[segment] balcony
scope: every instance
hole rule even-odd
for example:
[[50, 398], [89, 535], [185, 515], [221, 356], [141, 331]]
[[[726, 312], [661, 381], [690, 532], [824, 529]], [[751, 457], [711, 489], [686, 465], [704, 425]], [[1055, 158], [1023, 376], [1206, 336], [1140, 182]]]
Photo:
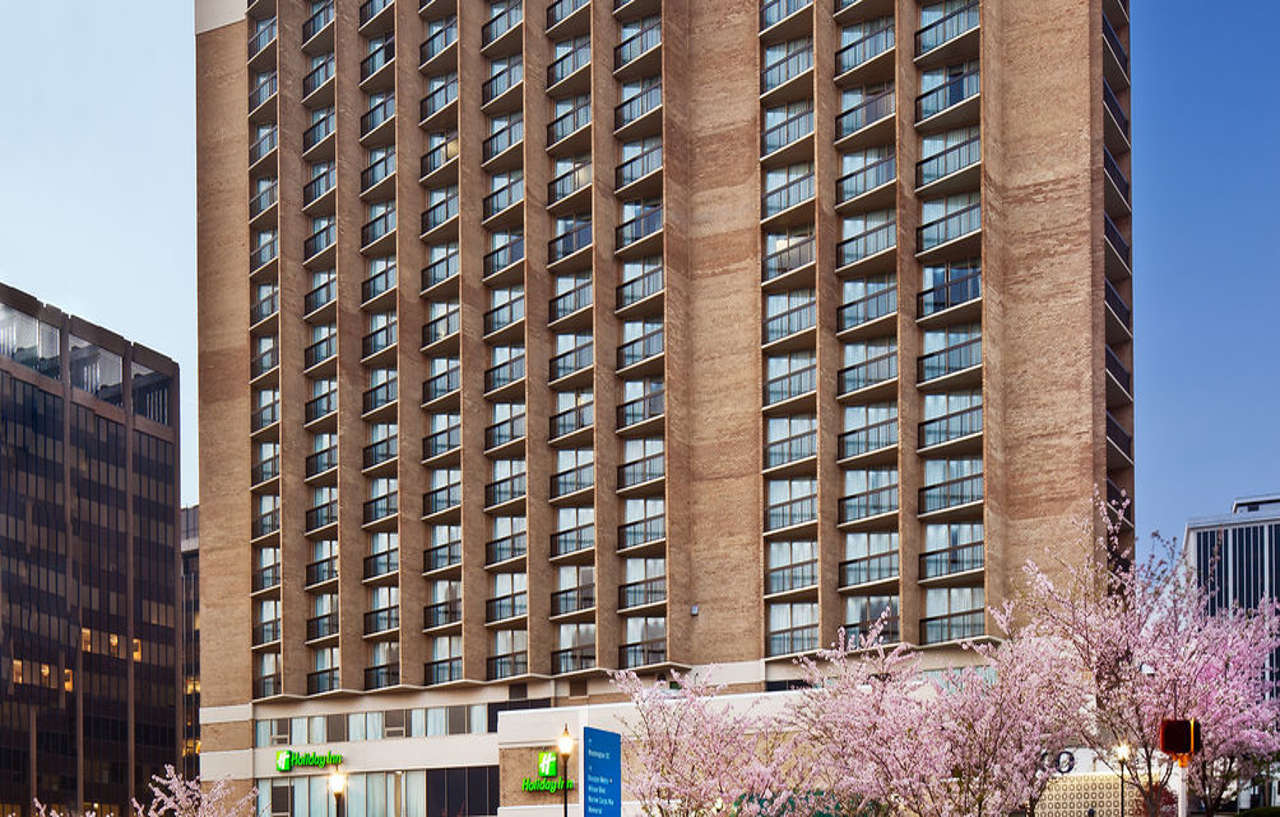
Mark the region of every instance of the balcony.
[[455, 599], [424, 605], [424, 630], [428, 630], [452, 625], [460, 623], [462, 613], [460, 601]]
[[1108, 344], [1105, 348], [1105, 369], [1109, 377], [1107, 406], [1126, 404], [1132, 402], [1133, 389], [1132, 374]]
[[918, 126], [926, 123], [939, 128], [953, 127], [977, 118], [976, 108], [970, 110], [970, 106], [959, 107], [968, 100], [975, 100], [980, 91], [980, 77], [978, 71], [970, 71], [947, 79], [940, 85], [919, 95], [916, 100], [916, 122]]
[[1129, 80], [1130, 61], [1128, 52], [1105, 13], [1102, 16], [1102, 24], [1103, 38], [1106, 45], [1105, 54], [1107, 59], [1104, 65], [1104, 71], [1107, 81], [1119, 87], [1127, 87]]
[[255, 112], [267, 102], [275, 98], [278, 88], [278, 78], [274, 72], [250, 91], [248, 99], [248, 105], [251, 121], [255, 120]]
[[462, 496], [461, 484], [455, 483], [428, 491], [423, 494], [424, 518], [455, 510], [461, 506]]
[[591, 107], [589, 101], [585, 101], [553, 119], [547, 126], [547, 148], [549, 152], [558, 147], [563, 148], [567, 151], [575, 148], [580, 140], [576, 139], [570, 142], [570, 137], [583, 131], [591, 123]]
[[[302, 99], [304, 104], [311, 103], [318, 105], [330, 104], [333, 100], [333, 89], [329, 82], [335, 75], [335, 64], [333, 59], [327, 59], [316, 66], [304, 75], [302, 82]], [[322, 95], [318, 93], [322, 88], [327, 92]]]
[[307, 510], [305, 516], [305, 532], [310, 534], [337, 523], [338, 515], [338, 506], [336, 500], [330, 500]]
[[459, 196], [455, 193], [431, 203], [421, 216], [420, 234], [424, 239], [429, 234], [456, 218], [458, 214], [459, 204]]
[[279, 641], [281, 636], [281, 625], [278, 619], [258, 623], [253, 626], [252, 637], [252, 646], [257, 647], [262, 646]]
[[876, 60], [876, 58], [889, 53], [895, 47], [895, 34], [892, 17], [887, 23], [840, 48], [836, 53], [834, 73], [839, 84], [850, 83], [855, 75], [871, 79], [873, 60], [876, 64], [875, 69], [876, 79], [886, 78], [892, 75], [892, 65], [886, 60]]
[[[838, 436], [838, 458], [843, 461], [861, 457], [877, 452], [895, 448], [898, 443], [898, 419], [894, 418], [844, 432]], [[896, 450], [887, 452], [896, 459]]]
[[[360, 65], [360, 82], [362, 87], [367, 89], [375, 84], [367, 82], [376, 75], [384, 68], [392, 64], [395, 57], [395, 45], [394, 38], [389, 38], [386, 42], [362, 59]], [[384, 81], [376, 84], [383, 85], [391, 85]]]
[[[663, 146], [659, 144], [649, 148], [618, 165], [615, 171], [615, 191], [621, 193], [628, 187], [661, 171], [663, 167]], [[645, 186], [645, 191], [636, 190], [637, 193], [657, 193], [660, 189], [660, 182], [655, 178], [654, 184]]]
[[424, 462], [432, 460], [445, 454], [459, 449], [461, 444], [461, 425], [453, 425], [446, 428], [426, 435], [423, 439], [423, 445], [422, 458]]
[[274, 181], [269, 185], [251, 197], [249, 203], [249, 212], [251, 221], [272, 208], [278, 201], [278, 183]]
[[326, 145], [324, 149], [316, 150], [314, 156], [319, 157], [326, 154], [331, 158], [333, 154], [333, 142], [329, 138], [334, 132], [335, 120], [334, 116], [329, 115], [313, 123], [304, 130], [302, 142], [303, 148], [303, 155], [309, 158], [313, 149]]
[[527, 552], [527, 534], [523, 530], [485, 543], [485, 563], [486, 567], [495, 565], [525, 556]]
[[770, 226], [786, 224], [810, 223], [814, 217], [812, 211], [796, 213], [789, 219], [776, 219], [775, 217], [803, 204], [812, 202], [815, 195], [814, 174], [810, 173], [790, 180], [784, 184], [764, 192], [762, 196], [762, 218]]
[[589, 370], [593, 362], [593, 342], [589, 339], [573, 349], [551, 357], [549, 361], [549, 382], [555, 382], [584, 370]]
[[900, 575], [899, 554], [895, 550], [847, 560], [840, 563], [839, 570], [839, 588], [844, 588], [864, 586], [888, 582], [897, 582]]
[[978, 188], [979, 183], [979, 171], [978, 166], [981, 161], [981, 137], [973, 137], [923, 159], [917, 163], [915, 183], [918, 191], [928, 195], [944, 195]]
[[591, 550], [595, 545], [595, 529], [594, 524], [587, 524], [572, 529], [556, 531], [550, 536], [550, 554], [552, 558], [568, 556]]
[[811, 431], [807, 431], [779, 440], [767, 442], [764, 448], [764, 468], [771, 471], [793, 463], [800, 462], [816, 456], [816, 434]]
[[[917, 58], [942, 54], [938, 50], [949, 44], [953, 44], [969, 32], [976, 31], [980, 22], [978, 1], [974, 0], [964, 6], [951, 12], [915, 33], [915, 54]], [[955, 48], [947, 49], [947, 54], [940, 58], [954, 58]], [[973, 49], [976, 54], [976, 42]]]
[[[424, 574], [456, 567], [461, 565], [461, 541], [455, 541], [424, 549], [423, 564]], [[460, 496], [460, 485], [458, 490]]]
[[[250, 145], [249, 154], [249, 165], [252, 167], [278, 147], [278, 128], [273, 126], [268, 131], [258, 138]], [[304, 143], [304, 150], [308, 147]]]
[[336, 333], [322, 338], [304, 348], [304, 370], [309, 370], [319, 366], [324, 363], [333, 359], [337, 353], [338, 343]]
[[[574, 15], [574, 13], [588, 5], [591, 0], [555, 0], [547, 7], [547, 15], [546, 30], [549, 36], [558, 25]], [[589, 26], [589, 21], [585, 21]]]
[[[512, 97], [519, 97], [518, 91], [523, 79], [523, 61], [509, 62], [502, 70], [491, 76], [483, 82], [481, 88], [482, 108], [488, 108], [490, 104], [507, 96], [508, 92], [513, 92]], [[519, 99], [515, 98], [514, 107], [519, 108]], [[510, 106], [504, 103], [501, 107], [505, 109]], [[489, 108], [491, 112], [497, 108]]]
[[616, 427], [619, 432], [627, 429], [638, 431], [635, 427], [649, 420], [662, 417], [664, 413], [665, 396], [663, 390], [657, 390], [649, 393], [641, 397], [619, 404], [616, 409], [617, 414]]
[[[917, 313], [920, 320], [962, 305], [975, 302], [982, 296], [981, 277], [980, 270], [949, 280], [943, 284], [921, 291], [918, 295]], [[973, 318], [978, 315], [975, 307]]]
[[590, 429], [593, 425], [593, 403], [585, 403], [554, 414], [549, 419], [549, 440], [560, 440], [579, 431]]
[[527, 652], [522, 651], [507, 654], [488, 656], [486, 660], [486, 674], [487, 680], [496, 680], [528, 674]]
[[922, 516], [983, 501], [983, 473], [951, 479], [941, 483], [925, 486], [919, 489], [919, 498], [918, 513]]
[[305, 583], [307, 587], [312, 587], [338, 579], [338, 564], [336, 555], [327, 558], [308, 563], [305, 567]]
[[655, 73], [660, 69], [658, 49], [661, 44], [661, 17], [647, 24], [641, 29], [620, 42], [614, 49], [614, 75], [619, 81], [624, 82], [637, 77]]
[[[918, 448], [924, 449], [974, 437], [983, 432], [983, 416], [982, 405], [953, 412], [921, 422], [918, 427]], [[981, 451], [981, 443], [973, 439], [971, 447], [975, 453]]]
[[335, 668], [315, 671], [307, 673], [307, 695], [313, 695], [335, 691], [340, 688], [338, 670]]
[[306, 640], [310, 642], [333, 637], [339, 635], [339, 618], [338, 613], [332, 612], [327, 614], [319, 615], [306, 620]]
[[248, 38], [248, 60], [252, 63], [255, 57], [270, 45], [276, 41], [278, 28], [276, 19], [273, 17]]
[[521, 592], [504, 596], [486, 599], [485, 621], [489, 623], [521, 617], [527, 615], [527, 593]]
[[761, 137], [761, 158], [769, 160], [769, 166], [781, 166], [795, 159], [808, 158], [812, 156], [811, 146], [806, 143], [801, 145], [799, 141], [813, 134], [814, 122], [814, 112], [810, 109], [792, 115], [786, 119], [763, 130]]
[[785, 21], [791, 20], [803, 10], [807, 9], [813, 5], [813, 0], [764, 0], [760, 7], [760, 31], [764, 32]]
[[[617, 368], [620, 373], [624, 370], [639, 366], [647, 361], [654, 361], [663, 354], [664, 348], [663, 328], [659, 327], [646, 333], [639, 337], [619, 345], [617, 352]], [[656, 366], [647, 368], [661, 368]]]
[[896, 191], [892, 186], [896, 179], [896, 156], [890, 155], [840, 177], [836, 183], [837, 210], [844, 212], [895, 207]]
[[591, 462], [552, 474], [550, 478], [550, 499], [556, 499], [571, 496], [580, 492], [591, 490], [594, 486], [594, 466]]
[[486, 509], [495, 507], [521, 500], [526, 496], [526, 475], [522, 473], [505, 478], [490, 482], [485, 485], [485, 505]]
[[442, 372], [432, 376], [424, 381], [423, 388], [422, 405], [428, 405], [448, 395], [456, 393], [460, 387], [460, 366], [453, 366]]
[[551, 674], [562, 674], [590, 670], [595, 668], [596, 654], [594, 645], [581, 645], [552, 651], [551, 656]]
[[332, 202], [327, 208], [311, 207], [328, 193], [334, 189], [336, 178], [336, 171], [332, 167], [309, 181], [303, 188], [303, 204], [304, 212], [318, 212], [326, 208], [332, 213]]
[[370, 499], [364, 503], [362, 520], [364, 525], [370, 525], [385, 519], [394, 518], [398, 511], [398, 493], [392, 492]]
[[424, 680], [427, 685], [437, 685], [462, 680], [462, 657], [452, 657], [425, 663], [424, 668]]
[[397, 281], [395, 267], [388, 267], [361, 282], [361, 304], [366, 307], [378, 297], [395, 289]]
[[816, 587], [818, 582], [818, 562], [815, 560], [768, 568], [765, 574], [764, 591], [765, 595], [771, 596], [807, 590]]
[[617, 538], [618, 551], [628, 551], [637, 550], [645, 546], [663, 542], [665, 538], [665, 516], [661, 514], [625, 523], [618, 527]]
[[253, 697], [256, 699], [261, 699], [273, 697], [283, 694], [282, 680], [279, 674], [259, 677], [253, 679]]
[[897, 643], [900, 639], [900, 621], [898, 615], [887, 616], [882, 619], [858, 621], [847, 623], [845, 627], [847, 638], [866, 639], [874, 629], [879, 628], [879, 634], [878, 643]]
[[[953, 212], [919, 227], [917, 233], [917, 257], [927, 253], [931, 259], [939, 254], [932, 251], [969, 236], [974, 236], [981, 228], [981, 204], [975, 204]], [[969, 255], [978, 250], [976, 238], [972, 241], [966, 241], [961, 245], [956, 245], [952, 250], [961, 255]]]
[[897, 349], [845, 367], [838, 371], [838, 394], [842, 396], [865, 390], [878, 385], [892, 383], [898, 377]]
[[419, 53], [419, 70], [429, 75], [437, 73], [428, 69], [430, 65], [448, 49], [457, 42], [457, 24], [456, 17], [452, 17], [444, 26], [439, 28], [420, 44]]
[[327, 448], [308, 455], [305, 461], [304, 477], [309, 481], [336, 468], [338, 461], [336, 445], [332, 445]]
[[419, 111], [419, 125], [424, 129], [435, 129], [435, 124], [432, 120], [448, 109], [457, 100], [458, 85], [456, 77], [452, 77], [443, 84], [436, 87], [420, 100]]
[[1105, 200], [1107, 210], [1122, 216], [1128, 214], [1131, 209], [1130, 199], [1131, 191], [1131, 186], [1127, 176], [1109, 150], [1104, 145], [1103, 152], [1103, 166], [1106, 177], [1110, 183], [1107, 189]]
[[279, 248], [278, 238], [273, 238], [261, 244], [250, 252], [250, 269], [251, 273], [256, 272], [274, 261], [278, 258]]
[[[392, 6], [394, 0], [366, 0], [361, 5], [359, 9], [359, 25], [361, 29], [368, 25], [376, 19], [380, 17], [383, 11]], [[390, 25], [389, 19], [386, 25]]]
[[279, 562], [255, 567], [252, 577], [252, 591], [255, 593], [279, 587], [281, 578], [281, 570]]
[[400, 620], [398, 605], [365, 612], [363, 632], [365, 636], [383, 633], [398, 629]]
[[302, 45], [306, 46], [324, 30], [329, 27], [334, 18], [334, 6], [332, 2], [328, 2], [311, 14], [304, 22], [302, 28]]
[[983, 569], [984, 565], [984, 544], [981, 541], [959, 545], [941, 550], [921, 553], [919, 559], [919, 581], [938, 580]]
[[1107, 505], [1111, 512], [1111, 517], [1116, 519], [1122, 525], [1132, 529], [1133, 525], [1133, 506], [1132, 499], [1127, 490], [1120, 487], [1109, 476], [1106, 482], [1106, 495]]
[[896, 247], [897, 226], [895, 221], [888, 221], [842, 240], [836, 246], [838, 270], [843, 274], [854, 271], [856, 264], [858, 269], [867, 268], [866, 272], [876, 272], [882, 264], [872, 262], [873, 258], [876, 262], [884, 261], [885, 271], [892, 268], [893, 254], [889, 251]]
[[334, 414], [337, 410], [337, 393], [335, 388], [308, 400], [304, 406], [304, 423], [309, 425]]
[[368, 194], [384, 182], [393, 178], [396, 170], [396, 153], [388, 153], [362, 170], [361, 175], [361, 190], [362, 196]]
[[840, 502], [838, 520], [840, 524], [852, 523], [889, 514], [895, 514], [899, 508], [899, 496], [898, 485], [894, 484], [865, 491], [842, 498]]
[[810, 495], [792, 499], [765, 507], [765, 532], [775, 531], [815, 522], [817, 518], [817, 495]]
[[639, 581], [621, 584], [618, 588], [618, 612], [664, 603], [667, 597], [666, 577], [655, 577]]
[[[498, 282], [501, 273], [514, 270], [515, 266], [525, 259], [525, 249], [523, 237], [517, 237], [485, 254], [482, 264], [484, 277], [486, 281]], [[588, 225], [587, 234], [589, 239], [590, 230]]]
[[383, 125], [392, 121], [395, 113], [395, 102], [394, 97], [388, 97], [371, 107], [361, 116], [360, 125], [360, 139], [362, 143], [381, 129]]
[[919, 357], [917, 363], [917, 382], [921, 384], [947, 377], [978, 367], [982, 362], [982, 339], [977, 337]]
[[619, 465], [617, 473], [617, 489], [619, 493], [625, 493], [628, 489], [654, 482], [663, 479], [665, 475], [665, 467], [664, 454], [658, 453]]
[[484, 374], [484, 387], [486, 394], [497, 391], [506, 387], [522, 383], [525, 376], [525, 357], [521, 356], [487, 369]]
[[481, 38], [482, 48], [486, 48], [496, 42], [509, 32], [514, 32], [516, 27], [520, 25], [523, 19], [523, 9], [521, 3], [515, 3], [503, 11], [490, 18], [481, 27]]
[[310, 261], [314, 259], [326, 250], [332, 248], [336, 239], [336, 225], [331, 223], [314, 232], [305, 239], [303, 245], [303, 255], [304, 261]]
[[659, 638], [619, 645], [619, 669], [630, 669], [661, 664], [666, 661], [666, 638]]
[[366, 691], [395, 686], [400, 683], [399, 664], [387, 664], [364, 669], [364, 686]]
[[484, 433], [484, 441], [485, 451], [489, 453], [515, 442], [523, 440], [526, 435], [526, 414], [518, 414], [507, 419], [487, 426]]
[[[425, 184], [430, 177], [447, 166], [452, 165], [457, 158], [459, 150], [459, 142], [456, 136], [432, 145], [420, 158], [420, 173], [419, 182]], [[446, 175], [450, 176], [449, 182], [457, 178], [456, 166], [451, 174], [440, 173], [442, 180]]]
[[279, 403], [275, 402], [257, 408], [252, 411], [250, 419], [251, 432], [258, 432], [278, 422], [279, 420]]
[[795, 306], [779, 314], [766, 317], [762, 325], [762, 343], [768, 345], [793, 337], [798, 334], [814, 327], [816, 323], [816, 305], [813, 301]]
[[362, 415], [369, 415], [385, 407], [393, 406], [398, 397], [398, 381], [393, 379], [373, 387], [363, 392], [362, 397]]
[[375, 252], [381, 244], [389, 244], [391, 239], [393, 239], [396, 226], [396, 211], [392, 209], [384, 212], [362, 225], [361, 236], [361, 252]]
[[814, 393], [816, 386], [816, 366], [802, 369], [784, 374], [765, 381], [764, 388], [763, 402], [766, 407], [789, 401], [796, 398]]
[[[574, 48], [553, 60], [548, 66], [546, 86], [548, 93], [555, 93], [569, 90], [565, 87], [555, 88], [573, 76], [590, 64], [591, 52], [589, 43]], [[582, 78], [585, 82], [575, 82], [574, 86], [583, 86], [576, 89], [583, 90], [589, 88], [584, 71]]]
[[[482, 162], [486, 164], [494, 160], [515, 146], [523, 143], [523, 120], [521, 116], [485, 138], [482, 143]], [[521, 162], [515, 161], [512, 166], [519, 166]]]
[[810, 270], [815, 262], [815, 252], [816, 242], [814, 236], [808, 236], [801, 239], [793, 241], [765, 255], [762, 260], [762, 281], [767, 284], [774, 281], [779, 287], [790, 283], [791, 274]]
[[616, 290], [615, 311], [619, 313], [627, 312], [632, 307], [662, 292], [664, 288], [664, 278], [663, 271], [661, 267], [648, 270], [639, 277], [624, 282], [618, 286]]
[[615, 252], [619, 254], [635, 255], [656, 249], [651, 242], [644, 240], [660, 233], [663, 227], [663, 211], [661, 205], [643, 208], [639, 214], [617, 226], [615, 233]]
[[572, 195], [576, 192], [587, 189], [592, 179], [592, 168], [588, 163], [576, 165], [558, 176], [548, 183], [547, 203], [548, 209], [561, 211], [574, 209], [579, 206], [586, 206], [586, 202], [582, 201], [583, 197], [576, 197]]
[[[624, 100], [614, 109], [614, 129], [619, 138], [630, 138], [633, 133], [637, 136], [641, 135], [638, 123], [646, 119], [648, 114], [662, 106], [662, 92], [660, 83], [656, 83]], [[654, 127], [655, 132], [661, 129]], [[638, 127], [632, 128], [632, 124]]]
[[807, 97], [810, 92], [809, 88], [785, 88], [813, 69], [813, 50], [812, 43], [807, 43], [802, 47], [787, 54], [763, 67], [760, 79], [761, 95], [766, 105], [783, 101], [783, 97]]
[[879, 328], [882, 323], [889, 323], [881, 320], [897, 313], [897, 287], [894, 285], [868, 294], [860, 298], [842, 305], [837, 309], [837, 331], [840, 336], [847, 339], [856, 334], [864, 334], [853, 330]]
[[553, 264], [564, 260], [592, 245], [592, 236], [591, 223], [589, 222], [579, 223], [551, 239], [548, 246], [548, 263]]
[[[570, 290], [562, 293], [550, 299], [548, 305], [548, 324], [554, 324], [576, 314], [588, 309], [592, 306], [593, 288], [589, 279]], [[590, 316], [585, 314], [582, 317], [584, 326], [589, 326]]]
[[[1108, 214], [1104, 214], [1104, 235], [1106, 243], [1123, 265], [1124, 274], [1128, 275], [1132, 265], [1132, 253], [1130, 245]], [[1117, 275], [1112, 275], [1109, 270], [1109, 277], [1122, 277]]]
[[255, 379], [278, 368], [280, 359], [278, 347], [273, 346], [265, 349], [252, 357], [250, 361], [250, 369], [251, 379]]
[[1108, 323], [1107, 337], [1109, 343], [1120, 343], [1127, 342], [1132, 339], [1132, 313], [1131, 308], [1116, 288], [1110, 281], [1104, 279], [1105, 302], [1108, 308], [1107, 325]]
[[940, 616], [921, 618], [920, 623], [920, 644], [925, 645], [976, 638], [984, 635], [985, 625], [985, 614], [983, 609]]
[[[891, 121], [896, 109], [896, 99], [894, 90], [890, 88], [867, 97], [861, 102], [840, 114], [836, 120], [836, 145], [838, 150], [844, 151], [874, 144], [882, 144], [892, 141]], [[873, 127], [882, 122], [890, 125], [887, 129]], [[882, 135], [880, 130], [886, 130]]]
[[781, 631], [772, 631], [767, 634], [766, 655], [772, 657], [815, 651], [819, 648], [818, 625], [806, 625]]

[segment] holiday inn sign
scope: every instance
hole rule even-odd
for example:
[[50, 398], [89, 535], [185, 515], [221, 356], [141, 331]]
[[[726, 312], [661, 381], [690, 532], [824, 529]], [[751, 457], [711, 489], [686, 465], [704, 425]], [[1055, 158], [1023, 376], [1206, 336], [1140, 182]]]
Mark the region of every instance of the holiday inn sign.
[[343, 761], [343, 755], [332, 751], [322, 752], [299, 752], [289, 749], [282, 749], [276, 753], [276, 769], [280, 772], [287, 772], [299, 767], [307, 767], [324, 768], [330, 766], [339, 766]]
[[524, 792], [558, 792], [564, 789], [573, 790], [575, 785], [572, 779], [558, 777], [558, 755], [553, 751], [538, 752], [537, 777], [527, 777], [523, 778], [521, 787]]

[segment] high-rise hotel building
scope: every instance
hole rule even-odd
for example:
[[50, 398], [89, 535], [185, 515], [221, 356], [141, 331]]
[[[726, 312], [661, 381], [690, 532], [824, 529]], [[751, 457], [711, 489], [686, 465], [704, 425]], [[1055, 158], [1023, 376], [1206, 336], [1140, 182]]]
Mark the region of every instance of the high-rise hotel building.
[[[983, 608], [1005, 600], [1025, 558], [1050, 551], [1069, 558], [1094, 491], [1133, 493], [1128, 13], [1126, 0], [495, 0], [197, 0], [203, 765], [245, 777], [273, 771], [260, 746], [367, 738], [375, 711], [378, 735], [428, 734], [441, 706], [443, 733], [485, 731], [501, 707], [607, 693], [604, 669], [727, 664], [748, 689], [782, 685], [796, 673], [791, 659], [888, 614], [887, 636], [940, 649], [993, 627]], [[445, 761], [492, 764], [482, 743]]]

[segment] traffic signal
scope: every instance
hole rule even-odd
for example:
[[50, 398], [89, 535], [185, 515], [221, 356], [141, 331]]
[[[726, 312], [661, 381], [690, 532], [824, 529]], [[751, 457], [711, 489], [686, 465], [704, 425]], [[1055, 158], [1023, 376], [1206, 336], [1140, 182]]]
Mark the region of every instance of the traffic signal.
[[1201, 735], [1199, 724], [1193, 719], [1168, 719], [1161, 722], [1159, 736], [1159, 744], [1161, 751], [1172, 756], [1197, 754], [1201, 749]]

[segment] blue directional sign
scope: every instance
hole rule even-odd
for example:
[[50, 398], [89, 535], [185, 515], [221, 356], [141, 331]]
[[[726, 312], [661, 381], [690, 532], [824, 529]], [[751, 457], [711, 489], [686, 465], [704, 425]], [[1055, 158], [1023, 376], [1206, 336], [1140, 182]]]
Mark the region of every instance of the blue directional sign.
[[584, 760], [583, 791], [583, 817], [621, 817], [621, 736], [617, 733], [584, 726], [583, 735]]

